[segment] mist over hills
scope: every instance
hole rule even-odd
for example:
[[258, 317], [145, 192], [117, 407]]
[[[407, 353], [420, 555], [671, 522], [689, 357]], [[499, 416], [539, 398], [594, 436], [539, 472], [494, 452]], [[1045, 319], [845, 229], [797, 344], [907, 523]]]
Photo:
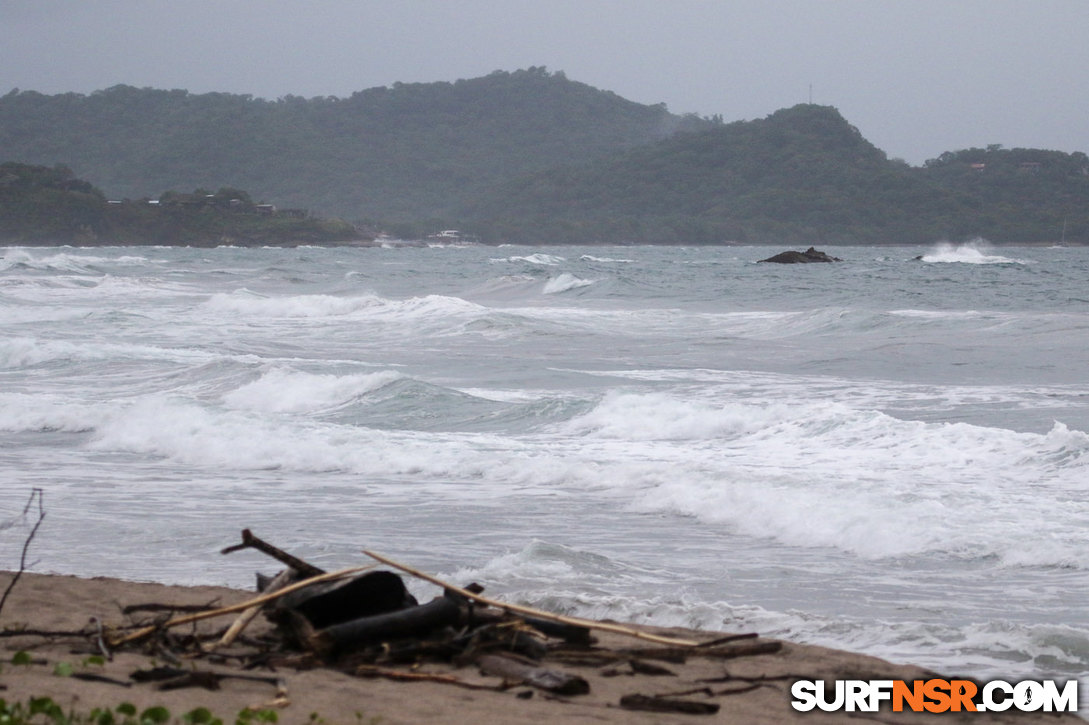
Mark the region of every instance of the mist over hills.
[[786, 243], [909, 243], [982, 236], [994, 242], [1089, 242], [1089, 157], [1082, 153], [992, 147], [946, 152], [917, 168], [886, 157], [831, 107], [803, 104], [757, 120], [724, 124], [720, 120], [670, 114], [664, 105], [641, 105], [537, 67], [451, 83], [400, 84], [361, 91], [343, 99], [287, 97], [271, 101], [241, 95], [116, 87], [90, 94], [45, 95], [17, 89], [0, 98], [0, 160], [44, 165], [63, 164], [113, 198], [156, 196], [165, 190], [230, 187], [245, 189], [253, 198], [372, 224], [401, 237], [416, 237], [446, 226], [464, 227], [491, 242]]

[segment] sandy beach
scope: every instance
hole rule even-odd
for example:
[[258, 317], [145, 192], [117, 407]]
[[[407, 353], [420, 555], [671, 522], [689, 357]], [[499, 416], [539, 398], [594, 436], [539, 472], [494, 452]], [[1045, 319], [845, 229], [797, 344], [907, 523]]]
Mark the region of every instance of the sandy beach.
[[[689, 722], [752, 723], [877, 721], [910, 723], [923, 721], [988, 723], [1081, 720], [1073, 715], [990, 713], [801, 713], [791, 709], [789, 687], [796, 679], [930, 679], [935, 674], [914, 666], [892, 664], [869, 656], [785, 642], [777, 652], [733, 658], [691, 656], [680, 662], [656, 662], [669, 675], [623, 659], [612, 664], [565, 665], [560, 669], [583, 677], [591, 686], [588, 694], [561, 696], [519, 685], [503, 690], [469, 689], [500, 684], [499, 678], [483, 675], [474, 665], [426, 664], [417, 669], [402, 665], [396, 671], [445, 675], [459, 684], [434, 680], [400, 681], [382, 677], [363, 677], [323, 668], [298, 670], [285, 666], [244, 670], [232, 662], [230, 647], [218, 658], [199, 657], [175, 663], [183, 669], [232, 675], [218, 680], [218, 690], [195, 687], [162, 691], [152, 682], [133, 682], [130, 673], [166, 664], [163, 655], [130, 646], [112, 653], [108, 662], [96, 650], [94, 636], [49, 636], [38, 632], [83, 631], [95, 617], [108, 631], [133, 622], [121, 609], [140, 603], [220, 607], [248, 599], [253, 593], [214, 587], [180, 587], [108, 579], [24, 573], [0, 614], [3, 633], [0, 678], [0, 695], [10, 703], [47, 695], [64, 708], [84, 712], [129, 701], [139, 709], [162, 705], [176, 717], [202, 705], [228, 723], [244, 708], [276, 709], [280, 723], [381, 723], [388, 725], [415, 723], [674, 723]], [[717, 713], [706, 715], [636, 711], [620, 707], [621, 697], [635, 694], [657, 697], [674, 694], [676, 699], [720, 705]], [[595, 632], [600, 648], [646, 647], [645, 643], [617, 633]], [[722, 637], [724, 633], [647, 629], [652, 632], [704, 642]], [[181, 628], [185, 632], [223, 630], [234, 617], [224, 617]], [[254, 636], [271, 627], [259, 616], [246, 634]], [[13, 573], [0, 573], [0, 587], [6, 587]]]

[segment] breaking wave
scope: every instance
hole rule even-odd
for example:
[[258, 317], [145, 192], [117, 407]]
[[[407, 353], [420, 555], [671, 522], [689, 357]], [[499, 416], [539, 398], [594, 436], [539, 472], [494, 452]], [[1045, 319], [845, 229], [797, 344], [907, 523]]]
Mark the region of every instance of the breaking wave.
[[941, 243], [937, 245], [929, 252], [921, 256], [921, 261], [929, 263], [998, 264], [1030, 264], [1028, 260], [1012, 258], [994, 254], [992, 245], [984, 240], [980, 239], [960, 245], [955, 245], [948, 243]]

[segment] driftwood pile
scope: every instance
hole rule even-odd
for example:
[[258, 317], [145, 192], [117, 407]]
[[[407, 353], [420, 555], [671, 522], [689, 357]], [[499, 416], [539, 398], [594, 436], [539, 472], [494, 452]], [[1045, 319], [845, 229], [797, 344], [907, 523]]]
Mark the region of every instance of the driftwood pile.
[[[369, 551], [364, 553], [387, 567], [439, 585], [444, 593], [428, 602], [418, 603], [395, 571], [363, 567], [328, 573], [243, 530], [241, 543], [223, 550], [224, 555], [245, 548], [258, 549], [288, 567], [274, 577], [258, 577], [259, 596], [231, 607], [208, 609], [160, 618], [142, 626], [96, 632], [96, 645], [105, 657], [117, 649], [138, 647], [176, 665], [133, 672], [133, 680], [158, 682], [160, 688], [193, 687], [215, 688], [224, 676], [278, 683], [277, 678], [248, 673], [257, 670], [327, 667], [361, 677], [434, 681], [462, 687], [502, 691], [519, 687], [518, 697], [530, 697], [535, 690], [560, 699], [590, 693], [589, 681], [569, 669], [594, 667], [602, 677], [612, 674], [671, 675], [670, 666], [695, 656], [723, 659], [774, 653], [782, 647], [780, 642], [759, 640], [755, 634], [736, 635], [703, 642], [660, 635], [615, 624], [561, 616], [486, 598], [478, 584], [458, 587]], [[720, 706], [709, 698], [695, 699], [685, 695], [730, 695], [762, 687], [761, 682], [739, 682], [723, 692], [711, 692], [710, 684], [693, 691], [624, 695], [617, 705], [630, 709], [693, 714], [714, 714]], [[234, 624], [216, 635], [176, 634], [184, 624], [237, 613]], [[607, 631], [641, 641], [639, 647], [598, 647], [594, 631]], [[241, 664], [241, 674], [202, 672], [192, 666], [195, 659]], [[499, 681], [488, 684], [458, 676], [457, 669], [474, 667]], [[247, 636], [246, 627], [261, 613], [273, 626], [259, 635]], [[437, 662], [454, 665], [450, 672], [428, 672], [421, 666]], [[126, 612], [154, 610], [158, 605], [141, 605]]]

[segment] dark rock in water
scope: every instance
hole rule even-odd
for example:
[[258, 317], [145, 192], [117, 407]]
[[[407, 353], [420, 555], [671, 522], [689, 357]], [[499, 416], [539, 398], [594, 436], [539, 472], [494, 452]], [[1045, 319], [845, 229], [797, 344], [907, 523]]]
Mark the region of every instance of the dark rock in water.
[[830, 256], [823, 252], [818, 251], [811, 247], [804, 252], [792, 251], [787, 251], [759, 261], [760, 262], [777, 263], [787, 264], [800, 263], [837, 262], [843, 261], [842, 259]]

